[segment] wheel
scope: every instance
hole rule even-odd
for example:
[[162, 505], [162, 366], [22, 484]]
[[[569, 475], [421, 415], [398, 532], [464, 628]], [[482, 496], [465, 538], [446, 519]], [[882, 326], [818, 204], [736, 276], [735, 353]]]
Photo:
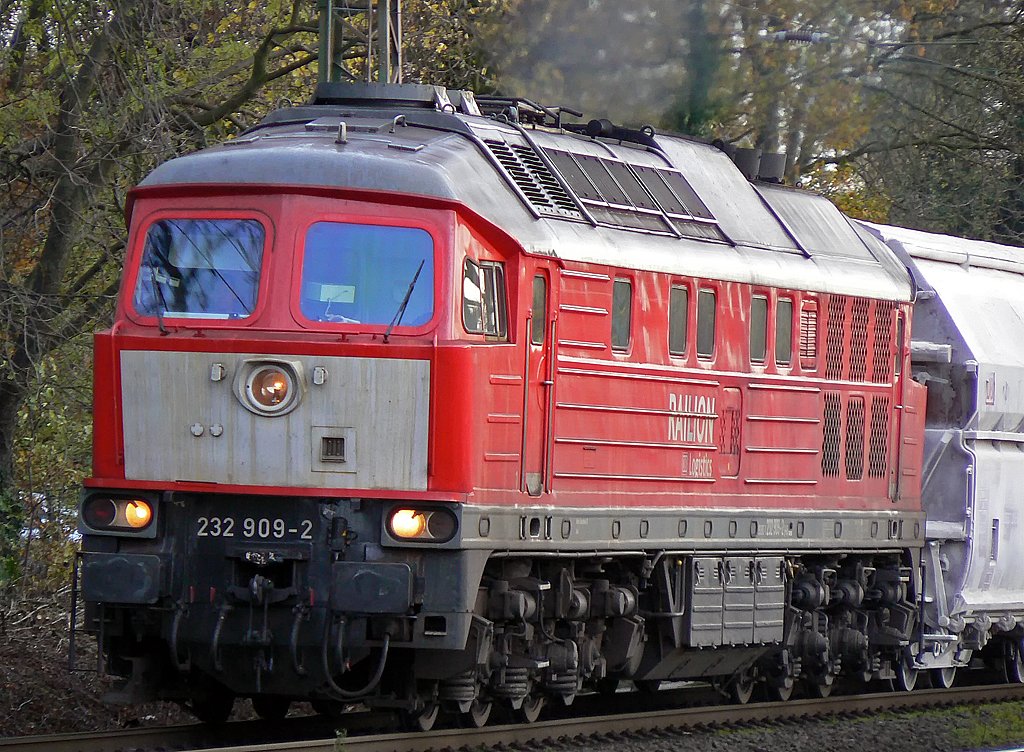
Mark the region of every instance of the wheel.
[[486, 725], [490, 717], [492, 710], [492, 703], [488, 701], [483, 701], [478, 698], [474, 700], [470, 708], [467, 712], [460, 714], [461, 723], [464, 727], [473, 728], [481, 728]]
[[537, 721], [546, 703], [545, 696], [534, 693], [526, 695], [521, 706], [513, 711], [513, 717], [518, 722], [531, 724]]
[[413, 731], [426, 732], [431, 730], [434, 726], [440, 714], [440, 704], [436, 702], [429, 702], [424, 707], [417, 711], [403, 711], [402, 716], [403, 724], [407, 730]]
[[1022, 655], [1022, 641], [1019, 639], [1005, 641], [1003, 658], [1007, 683], [1024, 683], [1024, 655]]
[[834, 684], [834, 678], [831, 674], [821, 680], [812, 680], [805, 683], [806, 691], [809, 697], [816, 699], [824, 699], [829, 697], [832, 692]]
[[746, 671], [736, 674], [729, 688], [729, 693], [733, 702], [737, 704], [744, 705], [749, 702], [753, 694], [755, 683], [752, 675]]
[[894, 669], [896, 676], [894, 680], [895, 690], [907, 692], [913, 691], [917, 684], [919, 676], [919, 670], [914, 668], [909, 657], [902, 653], [897, 660]]
[[633, 683], [638, 692], [647, 695], [654, 695], [659, 691], [662, 683], [660, 680], [634, 680]]
[[765, 685], [765, 693], [768, 701], [775, 702], [786, 702], [791, 698], [794, 690], [794, 684], [793, 680], [787, 678], [782, 684], [773, 683], [770, 679]]
[[283, 719], [287, 715], [291, 702], [288, 698], [276, 696], [262, 695], [251, 697], [251, 701], [253, 709], [260, 718], [265, 720], [276, 721]]
[[595, 681], [594, 688], [597, 693], [603, 697], [611, 697], [615, 695], [619, 687], [620, 681], [617, 677], [605, 677]]
[[322, 699], [313, 699], [310, 704], [313, 710], [319, 715], [331, 720], [339, 720], [345, 712], [346, 704], [334, 700]]
[[201, 722], [212, 725], [220, 725], [226, 722], [230, 716], [234, 703], [234, 695], [225, 691], [205, 692], [193, 696], [190, 706], [191, 713]]
[[948, 689], [952, 687], [955, 681], [957, 667], [948, 667], [950, 668], [930, 669], [930, 676], [933, 687], [940, 689]]

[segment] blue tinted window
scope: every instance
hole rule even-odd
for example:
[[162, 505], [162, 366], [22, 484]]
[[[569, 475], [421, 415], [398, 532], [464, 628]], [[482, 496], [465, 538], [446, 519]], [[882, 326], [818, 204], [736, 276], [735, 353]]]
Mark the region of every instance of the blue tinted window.
[[256, 220], [208, 219], [164, 219], [152, 224], [147, 233], [143, 257], [133, 298], [136, 311], [145, 315], [185, 318], [245, 318], [253, 312], [257, 298], [264, 241], [264, 228]]
[[[322, 222], [312, 225], [307, 234], [302, 269], [300, 309], [305, 318], [315, 321], [388, 325], [400, 315], [399, 325], [415, 326], [427, 323], [433, 316], [434, 265], [432, 238], [425, 230], [411, 228]], [[402, 312], [402, 304], [408, 293], [408, 301]]]

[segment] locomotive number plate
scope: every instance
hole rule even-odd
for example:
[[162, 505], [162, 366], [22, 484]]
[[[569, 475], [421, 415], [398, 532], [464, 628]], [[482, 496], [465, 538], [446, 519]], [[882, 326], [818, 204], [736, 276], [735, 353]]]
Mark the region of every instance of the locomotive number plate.
[[233, 517], [201, 516], [196, 519], [196, 538], [234, 538], [264, 540], [282, 540], [287, 539], [312, 540], [313, 523], [310, 519], [288, 520], [281, 518], [253, 517], [237, 518]]

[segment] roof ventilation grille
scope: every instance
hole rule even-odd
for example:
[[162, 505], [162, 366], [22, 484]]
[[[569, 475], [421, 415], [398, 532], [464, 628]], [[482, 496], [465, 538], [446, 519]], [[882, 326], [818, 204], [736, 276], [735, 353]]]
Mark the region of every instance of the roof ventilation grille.
[[543, 215], [577, 219], [583, 219], [582, 213], [576, 208], [575, 203], [541, 159], [531, 147], [522, 145], [510, 145], [502, 141], [486, 139], [485, 143], [495, 157], [526, 197], [532, 206]]

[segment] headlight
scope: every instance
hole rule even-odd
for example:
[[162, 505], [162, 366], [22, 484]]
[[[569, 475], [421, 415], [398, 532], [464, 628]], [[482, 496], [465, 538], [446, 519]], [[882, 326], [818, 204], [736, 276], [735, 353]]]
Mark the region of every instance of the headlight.
[[81, 517], [85, 525], [92, 530], [99, 532], [135, 532], [144, 530], [151, 524], [154, 515], [152, 505], [148, 501], [141, 499], [115, 498], [100, 496], [87, 498], [82, 506]]
[[265, 366], [254, 371], [248, 380], [246, 388], [248, 394], [252, 400], [266, 410], [275, 411], [288, 402], [292, 389], [292, 381], [290, 375], [283, 370], [275, 366]]
[[387, 523], [389, 534], [397, 540], [410, 540], [439, 543], [448, 541], [456, 534], [457, 520], [449, 510], [440, 509], [399, 508], [391, 511]]
[[299, 404], [303, 388], [301, 364], [297, 362], [269, 359], [252, 359], [241, 363], [235, 382], [235, 389], [238, 399], [245, 408], [258, 415], [269, 416], [283, 415], [289, 413]]

